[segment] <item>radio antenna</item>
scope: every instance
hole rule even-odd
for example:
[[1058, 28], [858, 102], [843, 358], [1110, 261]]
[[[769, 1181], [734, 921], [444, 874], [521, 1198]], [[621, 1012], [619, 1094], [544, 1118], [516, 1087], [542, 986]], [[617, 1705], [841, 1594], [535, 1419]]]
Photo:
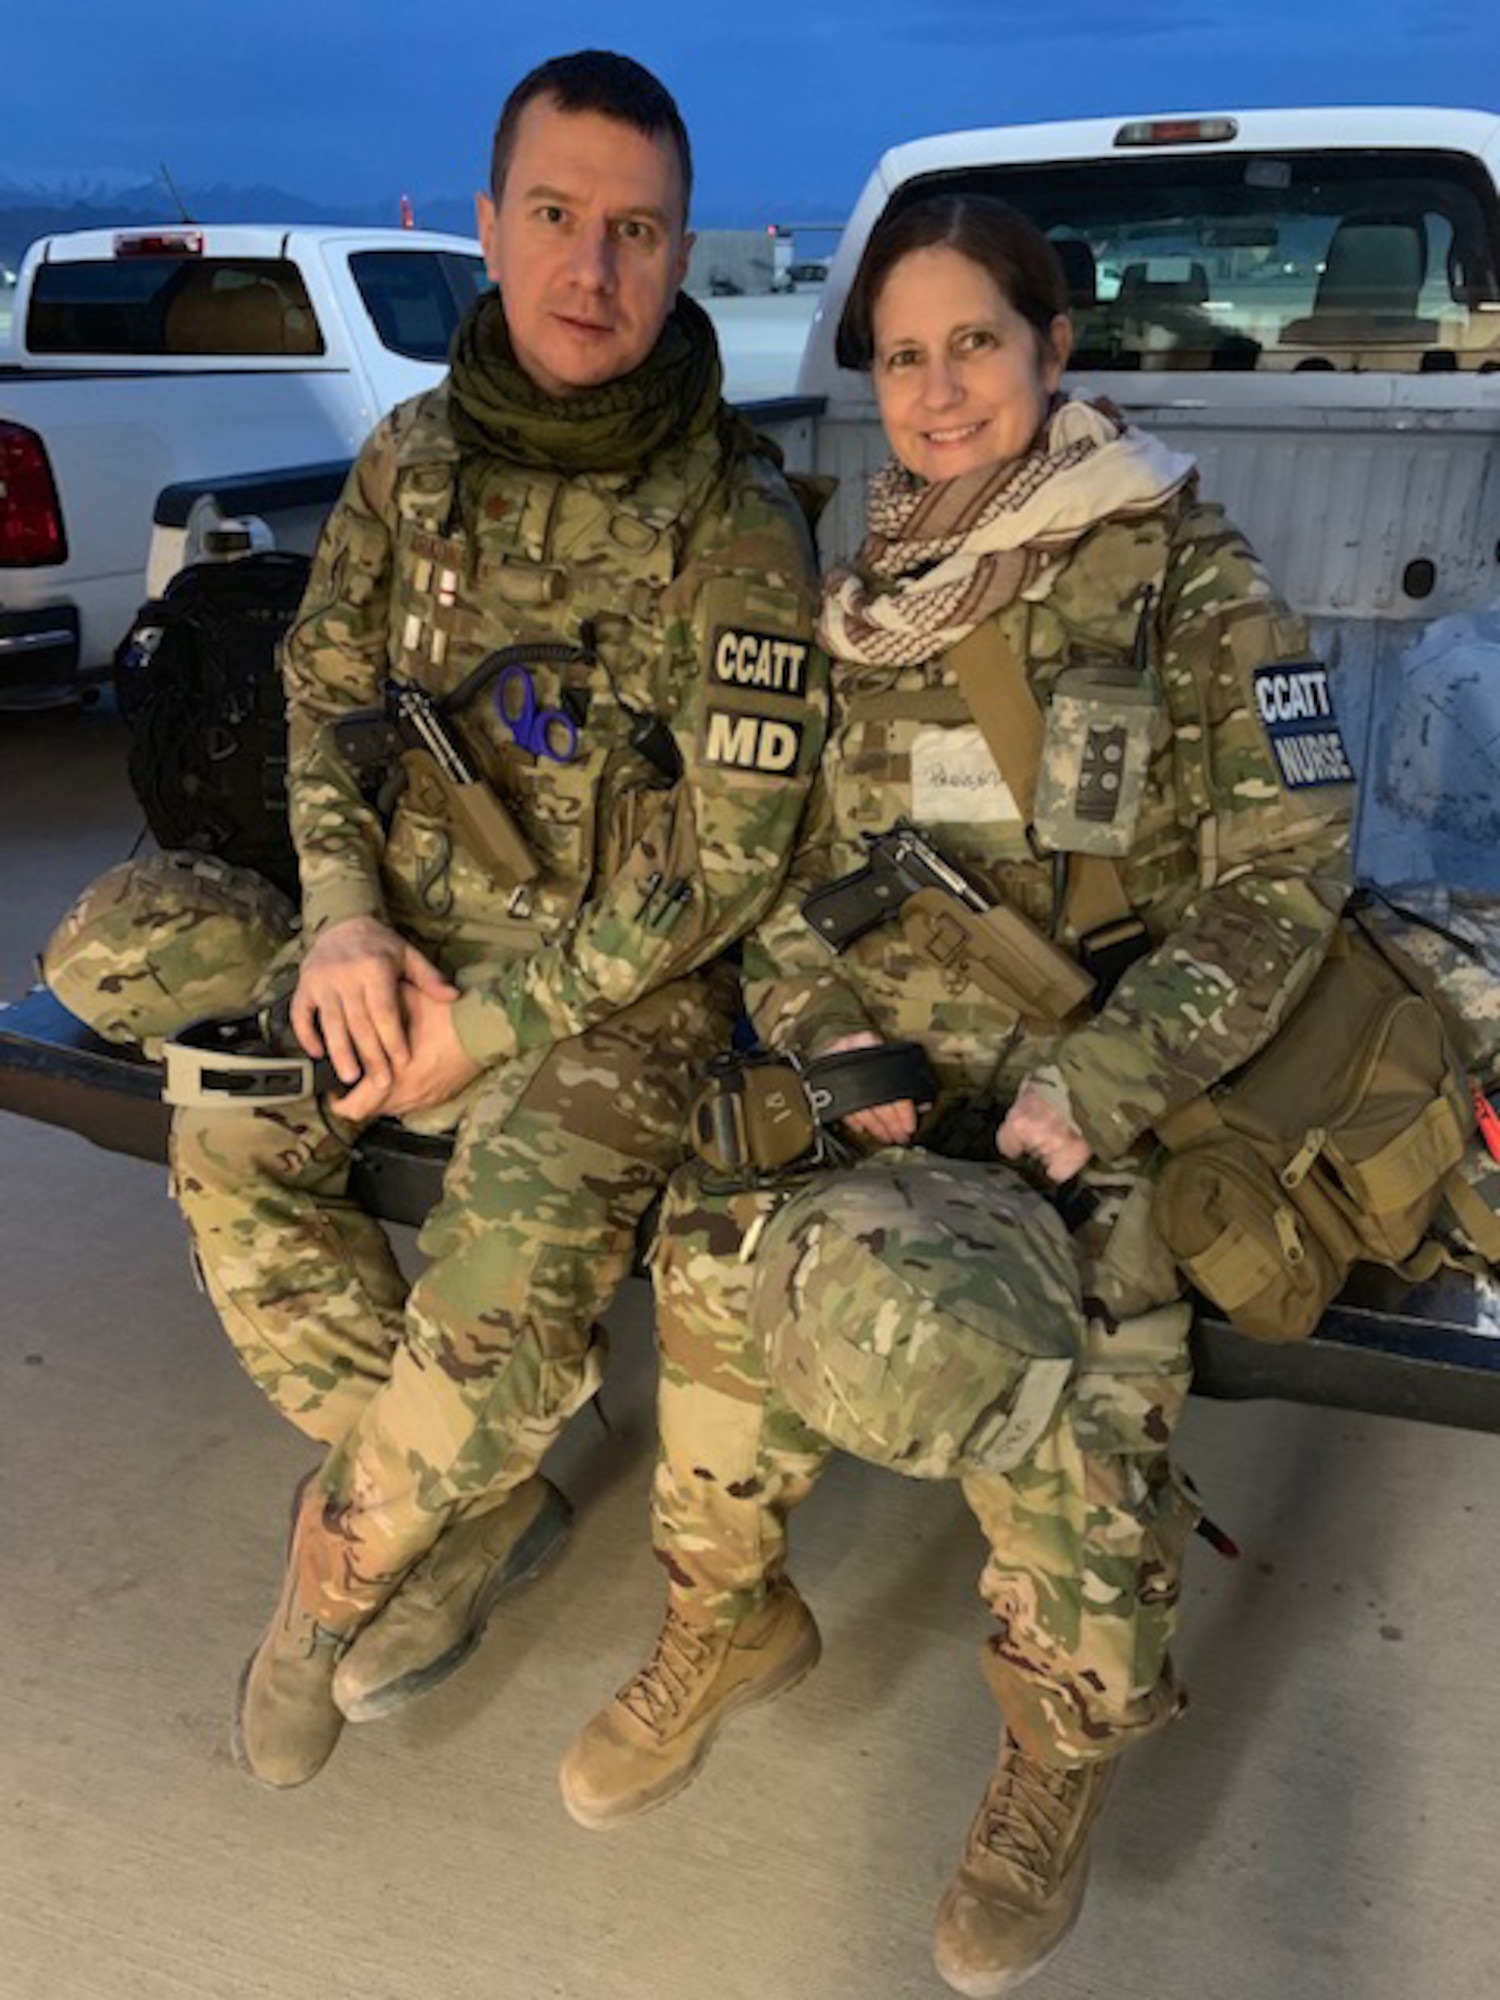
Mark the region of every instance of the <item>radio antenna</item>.
[[191, 216], [181, 195], [165, 162], [159, 162], [160, 176], [179, 211], [179, 220], [184, 223], [192, 223], [196, 220]]

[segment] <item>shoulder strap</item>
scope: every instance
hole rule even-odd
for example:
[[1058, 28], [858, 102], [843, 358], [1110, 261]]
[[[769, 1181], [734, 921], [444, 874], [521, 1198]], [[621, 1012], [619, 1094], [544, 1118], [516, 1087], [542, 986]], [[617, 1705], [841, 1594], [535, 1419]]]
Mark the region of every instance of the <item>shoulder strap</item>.
[[[1028, 683], [1024, 662], [1004, 639], [995, 619], [987, 619], [951, 648], [946, 657], [969, 709], [1030, 831], [1046, 722]], [[1065, 906], [1069, 924], [1080, 939], [1119, 924], [1138, 924], [1119, 870], [1112, 860], [1098, 856], [1071, 855]]]

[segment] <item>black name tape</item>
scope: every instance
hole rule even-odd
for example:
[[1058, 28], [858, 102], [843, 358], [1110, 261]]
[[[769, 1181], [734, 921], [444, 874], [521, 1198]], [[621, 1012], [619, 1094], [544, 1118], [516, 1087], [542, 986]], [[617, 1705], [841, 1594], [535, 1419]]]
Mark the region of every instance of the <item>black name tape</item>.
[[1315, 661], [1294, 661], [1259, 667], [1252, 676], [1257, 712], [1268, 737], [1284, 785], [1293, 789], [1353, 782], [1354, 776], [1334, 710], [1326, 665]]
[[752, 630], [724, 626], [714, 630], [709, 653], [710, 678], [723, 685], [800, 696], [806, 692], [809, 645], [806, 640]]

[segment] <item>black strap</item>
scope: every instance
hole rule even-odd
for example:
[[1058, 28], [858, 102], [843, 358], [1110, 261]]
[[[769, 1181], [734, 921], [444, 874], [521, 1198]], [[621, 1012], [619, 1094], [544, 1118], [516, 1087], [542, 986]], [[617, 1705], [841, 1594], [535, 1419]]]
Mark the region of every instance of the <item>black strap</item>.
[[909, 1100], [921, 1106], [934, 1102], [937, 1094], [936, 1078], [922, 1045], [913, 1041], [895, 1041], [868, 1048], [852, 1049], [808, 1061], [803, 1068], [803, 1079], [815, 1118], [823, 1126], [871, 1106]]

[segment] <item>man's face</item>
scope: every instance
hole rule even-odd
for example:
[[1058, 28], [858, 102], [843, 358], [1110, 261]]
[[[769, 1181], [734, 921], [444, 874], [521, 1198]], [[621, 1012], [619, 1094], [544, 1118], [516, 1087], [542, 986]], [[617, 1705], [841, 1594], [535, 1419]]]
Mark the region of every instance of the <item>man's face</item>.
[[691, 241], [685, 229], [683, 187], [676, 152], [668, 135], [648, 136], [603, 114], [564, 112], [545, 94], [524, 106], [499, 202], [481, 193], [476, 202], [478, 229], [489, 274], [499, 287], [517, 360], [538, 389], [559, 397], [602, 385], [636, 369], [654, 347], [686, 272]]

